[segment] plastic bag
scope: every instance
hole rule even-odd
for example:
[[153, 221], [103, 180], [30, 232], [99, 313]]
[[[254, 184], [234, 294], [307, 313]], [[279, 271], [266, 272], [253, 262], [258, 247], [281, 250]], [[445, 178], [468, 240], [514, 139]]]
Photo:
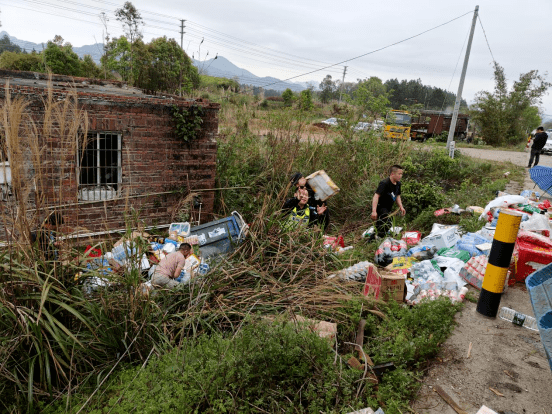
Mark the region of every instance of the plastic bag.
[[484, 219], [486, 214], [491, 208], [498, 207], [508, 207], [509, 205], [521, 203], [526, 204], [528, 199], [525, 197], [514, 195], [506, 195], [504, 196], [498, 197], [489, 203], [488, 203], [480, 217], [480, 219]]
[[386, 238], [380, 245], [375, 254], [375, 261], [377, 265], [384, 267], [392, 263], [394, 257], [407, 256], [407, 247], [406, 243], [402, 240], [397, 240], [390, 238]]
[[433, 258], [437, 252], [437, 247], [430, 245], [423, 245], [419, 246], [416, 246], [410, 249], [407, 254], [408, 257], [411, 257], [419, 261], [428, 260]]
[[469, 253], [471, 257], [490, 253], [487, 251], [481, 251], [475, 246], [486, 243], [490, 243], [488, 242], [492, 241], [484, 237], [475, 233], [468, 233], [462, 237], [456, 244], [456, 249], [465, 251]]
[[549, 217], [548, 213], [544, 214], [533, 214], [528, 220], [521, 223], [520, 228], [521, 229], [528, 231], [538, 232], [545, 236], [549, 237], [551, 229], [549, 221]]

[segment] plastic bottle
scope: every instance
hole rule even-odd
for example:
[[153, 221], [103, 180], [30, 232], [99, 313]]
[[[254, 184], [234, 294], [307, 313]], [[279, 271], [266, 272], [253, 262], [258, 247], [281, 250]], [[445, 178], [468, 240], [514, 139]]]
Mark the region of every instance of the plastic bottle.
[[467, 292], [468, 292], [468, 288], [464, 286], [465, 287], [462, 287], [458, 293], [458, 299], [459, 301], [463, 301]]
[[500, 310], [498, 315], [501, 319], [509, 321], [516, 325], [521, 326], [536, 331], [538, 331], [536, 320], [532, 317], [521, 313], [519, 313], [512, 309], [503, 306]]

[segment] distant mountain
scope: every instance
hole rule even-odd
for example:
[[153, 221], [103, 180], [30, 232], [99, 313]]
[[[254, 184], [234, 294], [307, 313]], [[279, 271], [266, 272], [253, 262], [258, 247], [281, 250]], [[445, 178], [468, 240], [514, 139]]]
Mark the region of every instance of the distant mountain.
[[[316, 90], [319, 84], [315, 81], [303, 82], [285, 82], [273, 77], [259, 77], [248, 71], [235, 65], [227, 59], [222, 56], [204, 61], [199, 61], [192, 59], [193, 64], [203, 73], [211, 76], [222, 77], [231, 79], [236, 78], [240, 84], [256, 86], [260, 86], [279, 91], [283, 91], [288, 88], [297, 92], [308, 88], [311, 83]], [[88, 54], [92, 57], [95, 62], [99, 64], [103, 48], [103, 44], [98, 43], [79, 47], [73, 47], [74, 52], [81, 58]], [[0, 32], [0, 38], [7, 34], [12, 43], [16, 44], [28, 52], [34, 50], [41, 51], [46, 47], [47, 41], [43, 43], [35, 43], [28, 41], [18, 39], [4, 31]]]
[[[102, 55], [103, 44], [97, 43], [95, 44], [82, 46], [80, 47], [74, 47], [73, 45], [73, 50], [78, 56], [82, 58], [86, 55], [90, 55], [96, 63], [100, 63], [100, 59]], [[38, 52], [43, 50], [47, 44], [47, 40], [43, 43], [34, 43], [29, 41], [21, 40], [13, 36], [10, 36], [7, 32], [3, 31], [0, 34], [1, 39], [5, 34], [9, 37], [11, 42], [19, 46], [26, 51], [30, 53], [33, 49]]]
[[300, 91], [308, 88], [299, 83], [285, 82], [273, 77], [259, 77], [250, 72], [235, 65], [227, 59], [221, 56], [215, 58], [203, 61], [199, 61], [192, 59], [194, 65], [198, 68], [201, 73], [211, 76], [228, 78], [231, 79], [236, 78], [239, 83], [249, 85], [282, 91], [289, 88], [293, 91]]

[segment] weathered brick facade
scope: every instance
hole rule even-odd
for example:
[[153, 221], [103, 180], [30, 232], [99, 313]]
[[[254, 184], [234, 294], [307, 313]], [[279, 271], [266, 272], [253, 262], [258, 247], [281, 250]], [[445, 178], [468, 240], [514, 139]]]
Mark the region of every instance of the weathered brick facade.
[[[59, 206], [69, 227], [82, 226], [94, 232], [125, 228], [125, 214], [133, 211], [148, 225], [169, 224], [173, 208], [180, 199], [191, 191], [213, 189], [215, 182], [218, 118], [219, 104], [200, 101], [194, 102], [204, 108], [203, 124], [198, 138], [187, 144], [176, 136], [175, 125], [170, 113], [171, 106], [189, 107], [193, 101], [173, 96], [147, 96], [136, 90], [128, 89], [121, 83], [55, 76], [52, 80], [52, 90], [54, 101], [63, 100], [71, 89], [77, 88], [78, 108], [86, 111], [89, 123], [88, 132], [121, 134], [121, 184], [116, 198], [99, 201], [79, 201], [78, 192], [77, 151], [62, 146], [63, 138], [54, 135], [39, 137], [43, 147], [42, 194], [36, 194], [43, 199], [43, 217], [47, 214], [49, 206]], [[12, 98], [23, 97], [27, 100], [36, 124], [40, 126], [44, 118], [44, 103], [48, 94], [47, 79], [42, 75], [32, 73], [0, 71], [0, 103], [4, 102], [6, 95], [5, 85], [9, 79], [9, 91]], [[212, 218], [214, 191], [201, 191], [201, 221], [208, 221]]]

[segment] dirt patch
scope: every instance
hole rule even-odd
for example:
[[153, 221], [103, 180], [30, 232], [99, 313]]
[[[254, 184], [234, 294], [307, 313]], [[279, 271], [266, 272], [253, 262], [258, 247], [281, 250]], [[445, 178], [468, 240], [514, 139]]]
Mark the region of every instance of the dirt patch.
[[[540, 352], [536, 345], [541, 345], [538, 333], [512, 324], [499, 318], [495, 319], [483, 317], [476, 312], [476, 304], [467, 302], [462, 312], [457, 315], [456, 319], [458, 326], [444, 345], [439, 357], [429, 371], [425, 378], [417, 399], [411, 407], [418, 413], [439, 414], [455, 414], [454, 410], [444, 402], [434, 390], [435, 385], [441, 386], [456, 402], [459, 406], [469, 413], [475, 413], [483, 404], [497, 411], [509, 411], [520, 414], [552, 412], [552, 379], [547, 360]], [[517, 285], [508, 289], [502, 297], [501, 306], [507, 306], [529, 315], [533, 314], [528, 294], [524, 286]], [[467, 353], [471, 342], [472, 346], [469, 358]], [[477, 294], [475, 289], [470, 289]]]

